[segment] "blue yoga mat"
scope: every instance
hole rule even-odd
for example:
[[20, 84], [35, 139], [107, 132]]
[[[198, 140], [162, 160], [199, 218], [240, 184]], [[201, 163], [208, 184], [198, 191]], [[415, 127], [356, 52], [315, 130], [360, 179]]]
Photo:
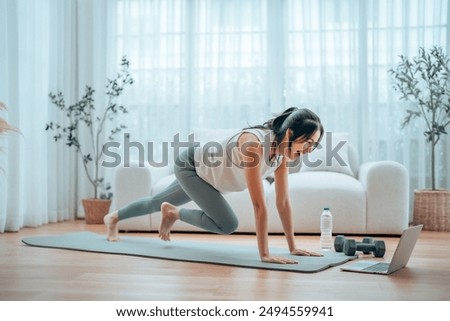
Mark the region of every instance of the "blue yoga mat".
[[318, 272], [333, 266], [339, 265], [358, 257], [356, 256], [351, 257], [332, 251], [323, 251], [324, 257], [291, 256], [285, 248], [271, 248], [271, 254], [289, 257], [300, 262], [296, 264], [273, 264], [261, 262], [258, 253], [256, 246], [245, 246], [195, 241], [173, 240], [167, 243], [157, 238], [131, 237], [121, 236], [120, 242], [109, 242], [104, 235], [91, 232], [75, 232], [61, 235], [28, 237], [21, 240], [26, 244], [31, 246], [62, 249], [135, 256], [162, 259], [226, 265], [240, 267], [298, 272]]

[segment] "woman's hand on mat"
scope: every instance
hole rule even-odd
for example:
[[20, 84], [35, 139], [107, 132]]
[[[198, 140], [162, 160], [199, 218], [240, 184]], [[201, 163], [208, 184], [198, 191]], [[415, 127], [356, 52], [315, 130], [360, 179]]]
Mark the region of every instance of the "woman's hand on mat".
[[276, 256], [265, 256], [261, 258], [261, 261], [267, 263], [286, 264], [297, 264], [298, 262], [294, 260], [289, 259], [284, 257]]
[[318, 253], [310, 251], [303, 250], [299, 249], [294, 249], [291, 253], [292, 255], [303, 256], [323, 256], [323, 254]]

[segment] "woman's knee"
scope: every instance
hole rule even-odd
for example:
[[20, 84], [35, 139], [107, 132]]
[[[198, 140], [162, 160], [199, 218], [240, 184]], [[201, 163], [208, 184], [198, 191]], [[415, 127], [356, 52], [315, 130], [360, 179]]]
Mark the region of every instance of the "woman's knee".
[[237, 230], [239, 225], [239, 222], [237, 218], [233, 218], [233, 219], [229, 221], [220, 228], [221, 234], [227, 235], [231, 234]]

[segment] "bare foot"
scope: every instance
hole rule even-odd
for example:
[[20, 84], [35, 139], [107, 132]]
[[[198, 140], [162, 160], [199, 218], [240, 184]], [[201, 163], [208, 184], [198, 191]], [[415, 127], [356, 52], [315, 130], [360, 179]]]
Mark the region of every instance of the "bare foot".
[[105, 215], [103, 220], [107, 228], [107, 240], [112, 242], [119, 241], [118, 232], [118, 225], [117, 225], [119, 220], [118, 217], [118, 212], [116, 211]]
[[178, 208], [171, 204], [166, 202], [165, 202], [161, 204], [161, 208], [162, 216], [159, 232], [159, 236], [162, 240], [166, 241], [170, 241], [170, 231], [174, 223], [180, 218], [179, 216], [179, 212]]

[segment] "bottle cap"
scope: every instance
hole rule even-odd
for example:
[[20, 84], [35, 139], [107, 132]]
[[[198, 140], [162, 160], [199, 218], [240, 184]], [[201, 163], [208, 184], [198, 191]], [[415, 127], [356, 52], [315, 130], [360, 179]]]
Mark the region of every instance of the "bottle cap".
[[330, 208], [329, 207], [325, 207], [324, 210], [330, 210]]

